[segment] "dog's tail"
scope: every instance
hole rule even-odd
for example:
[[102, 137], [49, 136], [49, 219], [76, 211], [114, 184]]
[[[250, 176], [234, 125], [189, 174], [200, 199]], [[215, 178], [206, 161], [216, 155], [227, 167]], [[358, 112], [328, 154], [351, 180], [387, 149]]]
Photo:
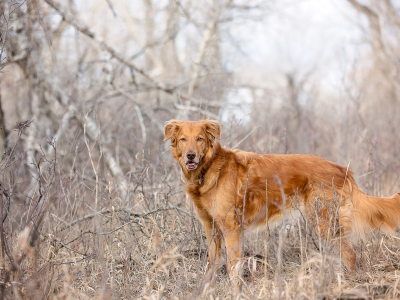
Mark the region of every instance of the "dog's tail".
[[352, 196], [353, 212], [359, 233], [363, 236], [365, 231], [371, 228], [379, 229], [385, 232], [393, 232], [396, 228], [400, 228], [400, 191], [390, 197], [374, 197], [364, 194], [359, 188], [355, 186], [352, 191]]

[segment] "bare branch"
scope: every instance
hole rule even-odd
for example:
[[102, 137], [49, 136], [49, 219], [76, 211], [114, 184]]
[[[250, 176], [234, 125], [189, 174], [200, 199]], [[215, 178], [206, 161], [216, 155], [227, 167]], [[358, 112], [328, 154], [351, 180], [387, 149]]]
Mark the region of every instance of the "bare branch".
[[[64, 114], [59, 127], [53, 138], [55, 141], [59, 141], [68, 129], [70, 120], [75, 116], [76, 110], [72, 105], [70, 105], [67, 112]], [[55, 148], [50, 145], [49, 144], [47, 152], [47, 156], [52, 156], [54, 149]]]
[[368, 7], [359, 3], [357, 0], [348, 0], [348, 2], [354, 6], [357, 10], [366, 15], [369, 21], [371, 37], [372, 37], [371, 43], [380, 61], [388, 73], [388, 68], [390, 63], [390, 59], [388, 54], [383, 43], [382, 38], [381, 28], [378, 14]]
[[91, 39], [95, 42], [104, 50], [108, 52], [121, 63], [134, 70], [140, 74], [147, 79], [151, 81], [154, 86], [158, 89], [163, 91], [169, 94], [173, 94], [173, 88], [169, 87], [155, 79], [142, 69], [130, 62], [117, 53], [118, 52], [100, 38], [96, 37], [96, 35], [88, 28], [84, 25], [75, 17], [70, 14], [64, 9], [59, 4], [52, 0], [45, 0], [49, 5], [59, 12], [62, 17], [77, 30]]
[[114, 17], [117, 17], [117, 15], [110, 0], [106, 0], [107, 3], [110, 9], [113, 14]]
[[388, 9], [389, 15], [395, 24], [398, 28], [399, 30], [400, 28], [400, 18], [397, 14], [395, 9], [390, 1], [391, 0], [383, 0], [386, 5], [387, 9]]
[[[200, 44], [198, 53], [195, 62], [194, 68], [192, 74], [191, 78], [197, 78], [200, 74], [201, 68], [201, 64], [206, 52], [210, 39], [212, 38], [216, 31], [217, 21], [215, 18], [211, 18], [208, 24], [206, 31], [204, 32], [202, 40]], [[192, 80], [189, 85], [188, 90], [188, 97], [190, 98], [194, 95], [194, 91], [195, 85], [197, 81], [196, 80]]]
[[[41, 77], [43, 86], [48, 92], [52, 93], [62, 106], [66, 109], [66, 106], [70, 116], [75, 115], [82, 125], [86, 123], [86, 129], [89, 137], [93, 140], [95, 140], [97, 136], [99, 131], [97, 122], [89, 116], [86, 117], [79, 113], [73, 104], [69, 104], [69, 97], [62, 91], [60, 87], [47, 76]], [[127, 195], [128, 187], [128, 183], [124, 176], [123, 172], [120, 166], [113, 155], [107, 147], [105, 147], [106, 142], [102, 136], [100, 136], [100, 142], [104, 147], [102, 149], [105, 160], [113, 176], [117, 179], [122, 197], [125, 199]], [[65, 124], [61, 124], [59, 130], [62, 131], [57, 133], [61, 134], [63, 130], [68, 123], [68, 118], [65, 119], [63, 119], [64, 123]], [[50, 100], [45, 96], [46, 101], [50, 104]]]

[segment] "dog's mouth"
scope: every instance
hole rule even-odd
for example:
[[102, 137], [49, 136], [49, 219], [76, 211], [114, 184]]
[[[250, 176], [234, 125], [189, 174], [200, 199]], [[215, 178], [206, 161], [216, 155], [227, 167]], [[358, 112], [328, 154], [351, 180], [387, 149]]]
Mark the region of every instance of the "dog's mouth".
[[189, 170], [193, 170], [197, 168], [198, 164], [198, 163], [192, 161], [188, 161], [186, 164], [186, 168]]

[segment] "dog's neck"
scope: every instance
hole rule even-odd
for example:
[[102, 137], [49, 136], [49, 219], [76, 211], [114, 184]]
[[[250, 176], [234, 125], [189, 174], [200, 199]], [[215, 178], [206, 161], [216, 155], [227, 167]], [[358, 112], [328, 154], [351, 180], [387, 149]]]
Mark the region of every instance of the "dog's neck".
[[196, 170], [187, 170], [185, 165], [181, 165], [182, 169], [183, 176], [187, 184], [189, 182], [199, 184], [197, 185], [203, 186], [206, 176], [207, 171], [211, 165], [218, 157], [218, 153], [220, 153], [222, 149], [222, 148], [219, 142], [215, 141], [214, 142], [212, 148], [213, 149], [212, 153], [211, 158], [206, 161], [204, 159]]

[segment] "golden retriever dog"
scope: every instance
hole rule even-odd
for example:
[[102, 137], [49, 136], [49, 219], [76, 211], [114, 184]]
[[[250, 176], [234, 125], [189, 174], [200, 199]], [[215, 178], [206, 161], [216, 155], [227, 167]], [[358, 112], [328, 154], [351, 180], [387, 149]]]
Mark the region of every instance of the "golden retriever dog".
[[356, 265], [356, 254], [350, 242], [350, 237], [359, 235], [368, 228], [376, 228], [386, 231], [394, 231], [400, 224], [400, 192], [391, 197], [383, 198], [368, 196], [359, 189], [351, 172], [347, 168], [316, 156], [291, 154], [285, 155], [263, 155], [225, 148], [220, 145], [221, 126], [217, 121], [205, 120], [195, 122], [171, 120], [165, 127], [165, 141], [170, 139], [173, 156], [181, 166], [187, 193], [194, 205], [198, 217], [202, 222], [209, 245], [209, 264], [217, 264], [221, 254], [221, 243], [224, 239], [227, 255], [227, 267], [231, 276], [235, 275], [235, 265], [239, 262], [242, 255], [242, 246], [243, 230], [281, 219], [288, 213], [298, 209], [310, 228], [327, 240], [331, 240], [341, 252], [344, 264], [349, 270], [354, 270]]

